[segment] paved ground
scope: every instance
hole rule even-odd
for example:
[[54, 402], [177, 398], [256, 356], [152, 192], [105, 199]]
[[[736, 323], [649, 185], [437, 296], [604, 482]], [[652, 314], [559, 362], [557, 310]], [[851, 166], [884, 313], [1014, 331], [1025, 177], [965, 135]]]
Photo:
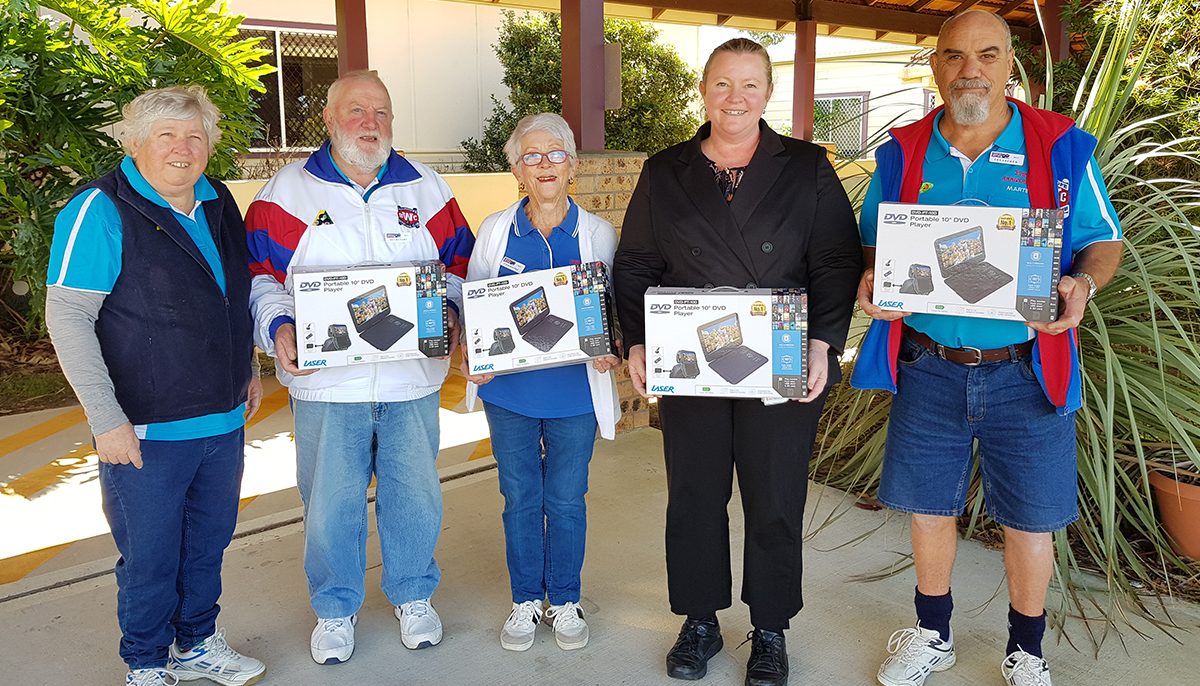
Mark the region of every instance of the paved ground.
[[[446, 622], [446, 640], [437, 648], [412, 653], [401, 648], [388, 604], [378, 590], [378, 556], [372, 552], [368, 599], [358, 628], [358, 650], [349, 664], [322, 668], [309, 661], [306, 645], [313, 619], [307, 607], [301, 565], [302, 541], [299, 525], [251, 519], [241, 529], [267, 529], [238, 539], [227, 555], [222, 619], [236, 646], [269, 662], [268, 683], [304, 686], [322, 684], [669, 684], [661, 669], [662, 655], [672, 642], [679, 620], [666, 612], [661, 535], [663, 484], [657, 433], [643, 430], [602, 447], [593, 465], [588, 560], [584, 577], [584, 602], [592, 629], [592, 645], [574, 654], [562, 653], [545, 630], [531, 652], [513, 655], [498, 648], [496, 633], [508, 607], [499, 513], [501, 506], [492, 470], [447, 482], [445, 526], [438, 556], [446, 574], [435, 601]], [[853, 583], [851, 575], [887, 567], [906, 550], [901, 522], [884, 514], [852, 510], [813, 538], [807, 564], [807, 606], [789, 632], [794, 684], [868, 684], [891, 630], [910, 622], [911, 577], [907, 573], [875, 583]], [[0, 669], [6, 683], [120, 684], [123, 669], [115, 655], [118, 634], [114, 617], [115, 588], [107, 559], [75, 568], [32, 576], [0, 589], [10, 600], [0, 600]], [[1000, 684], [997, 667], [1005, 640], [1003, 597], [991, 600], [1002, 581], [999, 555], [974, 544], [963, 544], [956, 578], [958, 666], [929, 680], [932, 686]], [[1126, 633], [1128, 653], [1113, 639], [1106, 644], [1101, 661], [1063, 645], [1051, 648], [1056, 684], [1195, 684], [1193, 656], [1200, 647], [1200, 614], [1193, 608], [1178, 608], [1175, 620], [1193, 629], [1176, 644], [1160, 636], [1148, 642]], [[728, 646], [713, 662], [707, 684], [740, 684], [748, 647], [736, 647], [749, 626], [743, 606], [720, 613]], [[842, 497], [838, 492], [815, 488], [813, 514], [819, 519]], [[841, 546], [853, 536], [882, 525], [865, 543]], [[286, 522], [297, 513], [284, 511], [273, 518]], [[1079, 624], [1068, 627], [1077, 640], [1082, 638]], [[731, 507], [737, 541], [738, 507]]]
[[[445, 621], [446, 639], [436, 648], [411, 653], [400, 646], [397, 625], [379, 588], [378, 551], [370, 553], [367, 603], [360, 617], [356, 656], [344, 666], [319, 667], [308, 658], [307, 642], [312, 623], [300, 560], [303, 546], [295, 490], [289, 483], [291, 463], [287, 410], [275, 395], [278, 410], [252, 427], [247, 459], [260, 462], [248, 483], [238, 536], [226, 556], [222, 623], [235, 646], [268, 662], [267, 684], [305, 686], [323, 684], [539, 685], [544, 684], [672, 684], [663, 674], [662, 657], [673, 641], [680, 620], [667, 612], [662, 544], [664, 481], [659, 433], [648, 428], [599, 445], [592, 469], [583, 603], [592, 629], [592, 644], [577, 653], [562, 653], [545, 630], [532, 650], [518, 655], [501, 650], [496, 636], [509, 604], [495, 472], [473, 415], [464, 414], [451, 389], [445, 397], [443, 469], [446, 511], [438, 557], [445, 575], [434, 601]], [[0, 681], [11, 684], [120, 684], [124, 670], [118, 657], [112, 550], [94, 494], [94, 465], [81, 455], [77, 464], [54, 464], [80, 440], [55, 432], [5, 456], [13, 437], [64, 414], [58, 411], [0, 426], [0, 458], [10, 478], [0, 501], [1, 546], [18, 551], [55, 536], [66, 541], [21, 552], [0, 564], [25, 572], [0, 588]], [[814, 533], [806, 555], [806, 607], [788, 632], [793, 684], [870, 684], [891, 631], [911, 623], [912, 571], [866, 584], [852, 577], [902, 563], [909, 548], [902, 518], [845, 507], [841, 492], [814, 487], [809, 501]], [[1097, 661], [1089, 651], [1081, 622], [1069, 622], [1067, 629], [1083, 653], [1064, 643], [1048, 648], [1057, 685], [1198, 684], [1195, 656], [1200, 653], [1200, 607], [1176, 606], [1171, 614], [1189, 632], [1176, 632], [1178, 643], [1152, 631], [1147, 641], [1127, 628], [1106, 642]], [[1005, 602], [1000, 554], [973, 543], [962, 544], [955, 577], [957, 666], [928, 680], [929, 686], [1001, 685], [998, 667], [1005, 640]], [[746, 608], [737, 603], [720, 614], [727, 647], [712, 661], [707, 684], [741, 684], [749, 646], [738, 646], [749, 628]], [[736, 496], [730, 507], [735, 551], [741, 543], [740, 511]], [[53, 459], [37, 466], [29, 451], [38, 445]], [[91, 527], [93, 536], [70, 539]], [[35, 491], [31, 478], [48, 483]], [[825, 523], [835, 509], [843, 515]]]

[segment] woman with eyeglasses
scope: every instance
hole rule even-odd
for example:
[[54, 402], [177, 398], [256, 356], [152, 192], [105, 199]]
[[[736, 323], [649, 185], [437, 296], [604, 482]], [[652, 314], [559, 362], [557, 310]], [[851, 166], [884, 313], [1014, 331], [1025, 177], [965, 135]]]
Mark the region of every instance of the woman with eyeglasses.
[[[476, 341], [468, 339], [463, 348], [462, 372], [469, 379], [467, 403], [472, 409], [476, 396], [483, 401], [505, 504], [503, 517], [513, 608], [499, 633], [502, 648], [520, 652], [533, 646], [536, 627], [543, 618], [553, 626], [556, 643], [566, 651], [585, 647], [590, 636], [580, 604], [581, 576], [585, 544], [588, 469], [597, 429], [603, 438], [613, 439], [618, 411], [615, 387], [610, 370], [620, 365], [620, 357], [610, 356], [585, 363], [497, 376], [469, 374], [468, 358]], [[599, 261], [611, 268], [617, 237], [611, 224], [579, 207], [567, 194], [577, 166], [574, 133], [558, 114], [540, 113], [521, 118], [503, 148], [524, 196], [515, 204], [483, 220], [468, 270], [468, 282]]]

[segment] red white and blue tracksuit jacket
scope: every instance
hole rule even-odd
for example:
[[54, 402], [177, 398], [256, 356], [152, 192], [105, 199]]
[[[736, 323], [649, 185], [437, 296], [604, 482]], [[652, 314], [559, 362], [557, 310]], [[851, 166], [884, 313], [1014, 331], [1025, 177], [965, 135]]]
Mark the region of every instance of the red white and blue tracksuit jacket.
[[[305, 160], [286, 165], [262, 188], [246, 213], [246, 229], [253, 277], [250, 302], [255, 322], [255, 342], [260, 348], [273, 354], [275, 330], [283, 323], [294, 323], [292, 268], [302, 265], [342, 266], [366, 262], [392, 262], [440, 259], [446, 266], [450, 305], [461, 307], [462, 285], [475, 240], [447, 183], [428, 167], [393, 153], [379, 181], [361, 194], [334, 166], [327, 142]], [[292, 378], [277, 367], [277, 374], [296, 399], [329, 402], [391, 402], [418, 399], [439, 390], [449, 367], [446, 360], [418, 359], [323, 369], [312, 375]]]
[[[1085, 175], [1097, 143], [1095, 138], [1078, 128], [1070, 118], [1010, 99], [1020, 110], [1027, 149], [1029, 198], [1031, 209], [1066, 207], [1060, 274], [1070, 274], [1073, 256], [1071, 205], [1077, 190], [1086, 182]], [[918, 203], [925, 154], [931, 138], [938, 108], [916, 123], [891, 130], [891, 139], [875, 153], [885, 202]], [[1060, 415], [1075, 411], [1082, 406], [1082, 382], [1077, 333], [1073, 328], [1059, 335], [1037, 334], [1033, 348], [1032, 367], [1047, 397]], [[896, 391], [897, 360], [903, 331], [903, 320], [890, 322], [877, 320], [872, 322], [858, 353], [851, 381], [855, 388]]]

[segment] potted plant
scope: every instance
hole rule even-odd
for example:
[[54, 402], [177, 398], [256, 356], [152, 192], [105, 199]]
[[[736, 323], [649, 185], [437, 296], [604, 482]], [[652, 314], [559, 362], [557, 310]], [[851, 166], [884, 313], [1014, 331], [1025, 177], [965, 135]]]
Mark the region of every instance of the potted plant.
[[1149, 472], [1149, 482], [1153, 490], [1162, 523], [1173, 549], [1181, 556], [1200, 561], [1200, 466], [1190, 461], [1174, 462]]

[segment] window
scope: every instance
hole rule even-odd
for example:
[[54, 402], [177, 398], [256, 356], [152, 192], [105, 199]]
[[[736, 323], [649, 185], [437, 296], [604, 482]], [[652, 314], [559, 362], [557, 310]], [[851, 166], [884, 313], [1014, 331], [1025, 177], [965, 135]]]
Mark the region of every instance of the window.
[[870, 93], [853, 93], [849, 94], [818, 95], [814, 100], [814, 140], [835, 143], [838, 156], [845, 158], [856, 158], [864, 151], [866, 135], [866, 123], [865, 104]]
[[244, 27], [239, 32], [239, 39], [263, 37], [262, 47], [273, 50], [262, 61], [278, 68], [276, 72], [262, 77], [265, 93], [252, 93], [256, 113], [264, 121], [264, 129], [252, 141], [252, 149], [310, 149], [318, 147], [326, 137], [322, 116], [328, 86], [337, 78], [338, 70], [336, 32], [332, 30]]

